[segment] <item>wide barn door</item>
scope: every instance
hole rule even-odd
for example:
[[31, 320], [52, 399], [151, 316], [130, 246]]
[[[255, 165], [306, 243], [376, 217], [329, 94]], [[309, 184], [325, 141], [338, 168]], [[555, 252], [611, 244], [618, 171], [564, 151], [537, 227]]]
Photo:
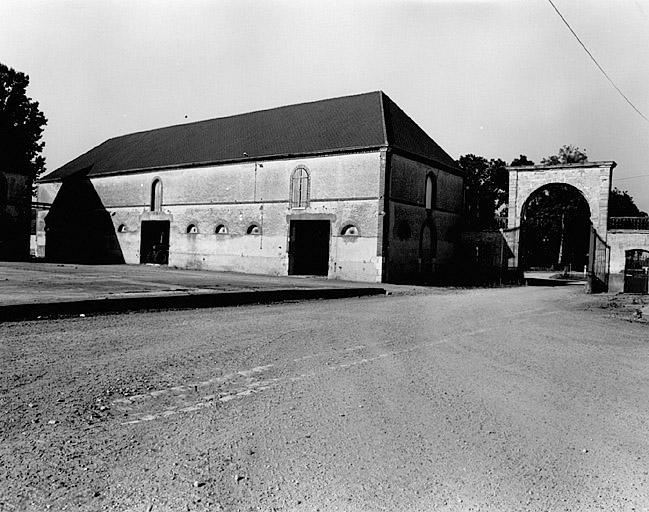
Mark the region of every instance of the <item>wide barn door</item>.
[[305, 220], [303, 221], [290, 221], [289, 270], [289, 275], [314, 275], [327, 276], [329, 263], [330, 227], [330, 220]]

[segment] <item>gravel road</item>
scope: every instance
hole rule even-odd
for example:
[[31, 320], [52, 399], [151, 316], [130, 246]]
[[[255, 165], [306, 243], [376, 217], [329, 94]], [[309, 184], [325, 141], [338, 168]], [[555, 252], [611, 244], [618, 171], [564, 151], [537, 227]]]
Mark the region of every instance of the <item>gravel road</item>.
[[421, 294], [204, 310], [114, 315], [0, 324], [0, 432], [0, 511], [78, 510], [83, 511], [283, 510], [292, 511], [522, 511], [649, 510], [649, 325], [613, 317], [600, 300], [575, 287], [479, 290], [434, 290]]

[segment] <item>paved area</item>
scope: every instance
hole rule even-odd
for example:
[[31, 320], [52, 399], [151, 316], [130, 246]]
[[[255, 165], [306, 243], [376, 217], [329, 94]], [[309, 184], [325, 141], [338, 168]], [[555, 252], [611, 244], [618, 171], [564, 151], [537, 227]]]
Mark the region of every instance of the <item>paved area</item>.
[[380, 294], [390, 290], [409, 288], [377, 283], [359, 283], [308, 277], [281, 277], [176, 269], [163, 266], [135, 265], [77, 265], [73, 264], [0, 262], [0, 320], [7, 320], [61, 314], [82, 314], [139, 309], [154, 309], [208, 307], [287, 300], [319, 299]]
[[[180, 269], [154, 265], [87, 265], [34, 262], [0, 262], [0, 321], [34, 318], [55, 315], [74, 315], [147, 309], [176, 309], [227, 306], [293, 300], [324, 299], [392, 293], [422, 293], [431, 288], [380, 283], [362, 283], [311, 277], [257, 275]], [[539, 285], [582, 284], [583, 282], [560, 282], [551, 278], [552, 273], [526, 273], [527, 283]]]

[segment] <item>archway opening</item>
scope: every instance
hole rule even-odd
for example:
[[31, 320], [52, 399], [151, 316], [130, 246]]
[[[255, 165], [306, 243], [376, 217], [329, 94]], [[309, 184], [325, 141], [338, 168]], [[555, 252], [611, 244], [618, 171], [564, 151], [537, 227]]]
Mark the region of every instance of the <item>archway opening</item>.
[[524, 270], [572, 271], [581, 272], [587, 264], [588, 259], [591, 213], [587, 200], [579, 190], [571, 185], [554, 183], [539, 188], [530, 195], [523, 206], [521, 218], [522, 235], [520, 252]]

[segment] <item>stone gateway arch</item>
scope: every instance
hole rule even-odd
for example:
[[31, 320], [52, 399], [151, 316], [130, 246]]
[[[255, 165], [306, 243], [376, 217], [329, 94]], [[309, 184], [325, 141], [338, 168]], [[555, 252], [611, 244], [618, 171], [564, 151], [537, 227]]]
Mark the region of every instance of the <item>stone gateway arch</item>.
[[[509, 179], [508, 229], [513, 230], [521, 226], [524, 208], [529, 199], [539, 190], [550, 185], [569, 185], [582, 195], [587, 203], [590, 210], [590, 221], [597, 235], [605, 242], [607, 237], [608, 206], [613, 170], [617, 164], [612, 161], [602, 161], [555, 165], [541, 165], [517, 167], [508, 167]], [[518, 267], [519, 263], [520, 245], [519, 240], [512, 240], [512, 251], [514, 255], [513, 267]]]

